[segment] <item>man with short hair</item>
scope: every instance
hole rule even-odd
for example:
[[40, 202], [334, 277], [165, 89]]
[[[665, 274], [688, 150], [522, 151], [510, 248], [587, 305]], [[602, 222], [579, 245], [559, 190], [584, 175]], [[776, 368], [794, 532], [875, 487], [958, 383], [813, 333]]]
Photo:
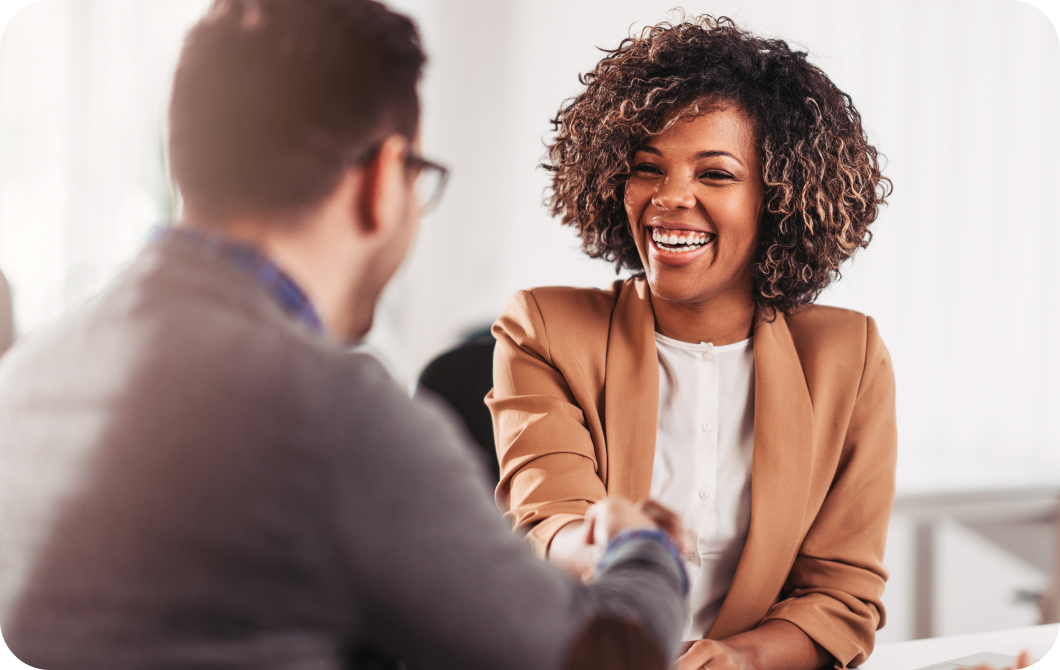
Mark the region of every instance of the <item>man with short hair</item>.
[[172, 171], [185, 199], [185, 213], [93, 302], [19, 343], [0, 363], [0, 624], [10, 648], [24, 661], [42, 668], [397, 668], [518, 668], [665, 667], [675, 652], [687, 582], [672, 537], [680, 527], [663, 509], [611, 499], [593, 506], [585, 528], [603, 555], [591, 584], [577, 584], [534, 556], [493, 510], [479, 464], [442, 415], [409, 399], [374, 359], [345, 350], [369, 330], [376, 301], [411, 245], [424, 201], [415, 196], [415, 184], [445, 171], [418, 155], [416, 86], [424, 60], [412, 22], [369, 0], [218, 0], [188, 36], [176, 74], [170, 111]]

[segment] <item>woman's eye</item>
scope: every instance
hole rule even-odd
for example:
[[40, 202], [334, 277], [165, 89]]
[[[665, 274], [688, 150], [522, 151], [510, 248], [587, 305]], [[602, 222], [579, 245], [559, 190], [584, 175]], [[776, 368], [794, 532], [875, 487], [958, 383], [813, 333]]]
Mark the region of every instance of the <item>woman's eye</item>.
[[640, 164], [635, 166], [634, 170], [636, 173], [650, 175], [657, 175], [661, 174], [661, 170], [656, 166], [649, 164]]
[[713, 170], [709, 170], [700, 174], [700, 179], [713, 180], [731, 180], [736, 179], [730, 174], [725, 172]]

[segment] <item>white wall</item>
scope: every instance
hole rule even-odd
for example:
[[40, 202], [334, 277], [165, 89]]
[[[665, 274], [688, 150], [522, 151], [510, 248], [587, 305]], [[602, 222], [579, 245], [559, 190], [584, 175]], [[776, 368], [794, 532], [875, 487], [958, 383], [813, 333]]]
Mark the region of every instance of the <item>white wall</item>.
[[163, 168], [164, 113], [171, 74], [186, 27], [205, 9], [209, 0], [43, 0], [24, 9], [12, 20], [0, 41], [0, 263], [14, 290], [16, 323], [23, 333], [95, 292], [144, 245], [150, 229], [168, 218], [168, 185]]

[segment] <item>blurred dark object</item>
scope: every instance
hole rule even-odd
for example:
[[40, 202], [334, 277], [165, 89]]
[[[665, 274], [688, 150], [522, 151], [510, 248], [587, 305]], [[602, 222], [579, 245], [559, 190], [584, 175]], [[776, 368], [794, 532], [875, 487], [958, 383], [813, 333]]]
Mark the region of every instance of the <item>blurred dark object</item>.
[[665, 655], [644, 631], [634, 623], [610, 618], [599, 618], [592, 621], [577, 637], [571, 647], [564, 665], [564, 670], [665, 670], [666, 665]]
[[0, 272], [0, 357], [14, 343], [14, 323], [12, 303], [10, 288], [8, 283], [2, 272]]
[[405, 670], [405, 666], [397, 659], [384, 657], [378, 650], [365, 647], [358, 647], [348, 651], [345, 660], [345, 666], [351, 670]]
[[484, 402], [485, 396], [493, 386], [493, 354], [495, 341], [487, 327], [471, 334], [467, 340], [459, 346], [438, 356], [425, 367], [416, 385], [415, 396], [420, 397], [426, 389], [446, 402], [463, 421], [470, 435], [482, 450], [485, 462], [492, 477], [491, 484], [495, 486], [499, 480], [499, 466], [496, 454], [491, 415]]

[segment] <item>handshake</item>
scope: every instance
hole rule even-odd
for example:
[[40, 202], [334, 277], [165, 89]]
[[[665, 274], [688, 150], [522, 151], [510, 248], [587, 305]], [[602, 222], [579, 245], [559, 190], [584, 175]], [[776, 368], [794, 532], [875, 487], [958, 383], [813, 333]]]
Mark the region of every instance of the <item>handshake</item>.
[[680, 519], [674, 512], [657, 502], [649, 500], [634, 504], [622, 497], [613, 496], [605, 498], [594, 504], [587, 511], [583, 521], [572, 522], [559, 530], [551, 543], [548, 555], [549, 560], [581, 580], [587, 582], [592, 580], [607, 548], [613, 539], [624, 531], [637, 530], [661, 530], [670, 538], [680, 553], [689, 551], [691, 543]]

